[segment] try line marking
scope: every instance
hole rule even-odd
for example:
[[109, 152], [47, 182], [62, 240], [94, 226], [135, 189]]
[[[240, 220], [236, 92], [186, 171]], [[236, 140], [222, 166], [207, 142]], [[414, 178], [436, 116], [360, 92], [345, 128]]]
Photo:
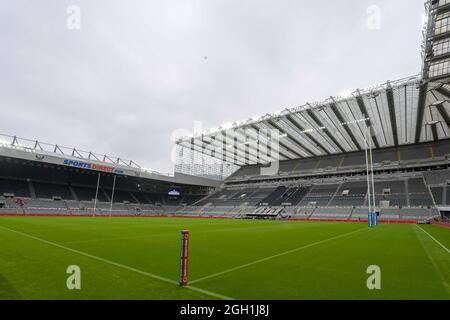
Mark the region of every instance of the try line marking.
[[267, 257], [245, 264], [235, 267], [216, 273], [194, 280], [189, 282], [192, 284], [208, 279], [212, 278], [228, 273], [244, 268], [263, 262], [282, 256], [286, 255], [312, 247], [318, 245], [334, 240], [360, 232], [364, 230], [369, 230], [366, 228], [362, 228], [357, 230], [326, 239], [293, 249], [277, 254]]
[[[87, 253], [74, 249], [40, 238], [33, 236], [29, 234], [18, 231], [2, 226], [0, 228], [40, 242], [46, 244], [68, 251], [74, 253], [87, 257], [101, 262], [115, 266], [119, 268], [134, 272], [164, 282], [175, 285], [180, 285], [177, 281], [167, 278], [163, 277], [144, 271], [128, 266], [109, 260]], [[229, 297], [189, 285], [185, 288], [216, 298], [226, 300], [235, 300]]]
[[450, 253], [450, 250], [447, 248], [440, 242], [430, 234], [421, 227], [419, 225], [415, 225], [426, 234], [440, 246], [448, 253]]

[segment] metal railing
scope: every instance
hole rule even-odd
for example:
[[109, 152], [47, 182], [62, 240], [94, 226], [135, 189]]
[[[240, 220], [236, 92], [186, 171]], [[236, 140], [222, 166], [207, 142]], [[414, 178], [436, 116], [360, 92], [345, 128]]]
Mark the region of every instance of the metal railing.
[[33, 153], [43, 153], [52, 154], [58, 156], [68, 156], [90, 161], [97, 161], [116, 166], [120, 166], [129, 168], [139, 172], [168, 176], [172, 176], [169, 174], [163, 174], [157, 171], [141, 167], [141, 166], [132, 160], [89, 151], [82, 150], [82, 149], [44, 142], [39, 140], [28, 139], [10, 135], [0, 134], [0, 147], [4, 147], [12, 149], [16, 149]]

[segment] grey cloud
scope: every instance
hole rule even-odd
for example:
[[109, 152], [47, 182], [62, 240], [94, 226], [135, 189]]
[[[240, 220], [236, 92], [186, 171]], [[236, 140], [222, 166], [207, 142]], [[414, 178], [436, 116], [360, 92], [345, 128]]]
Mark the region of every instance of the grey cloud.
[[[274, 1], [245, 0], [185, 1], [138, 1], [74, 0], [12, 1], [0, 0], [0, 106], [2, 114], [1, 132], [63, 144], [134, 159], [145, 166], [166, 172], [174, 170], [169, 155], [173, 146], [170, 137], [173, 131], [182, 127], [192, 131], [194, 120], [202, 120], [205, 128], [218, 126], [222, 123], [240, 120], [335, 95], [345, 89], [354, 89], [410, 75], [420, 71], [421, 17], [423, 13], [423, 1], [400, 0], [392, 1], [341, 0], [315, 1], [290, 0]], [[379, 5], [382, 10], [382, 29], [375, 31], [366, 29], [366, 8], [372, 4]], [[71, 31], [66, 28], [66, 9], [71, 3], [81, 7], [81, 31]]]

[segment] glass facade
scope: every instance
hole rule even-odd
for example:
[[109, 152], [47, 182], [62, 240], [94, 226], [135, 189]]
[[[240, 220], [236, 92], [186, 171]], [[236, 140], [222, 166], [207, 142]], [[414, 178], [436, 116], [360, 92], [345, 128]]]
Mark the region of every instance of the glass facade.
[[228, 177], [240, 168], [238, 166], [232, 163], [222, 161], [209, 155], [204, 152], [196, 150], [193, 148], [187, 148], [177, 144], [176, 153], [176, 157], [175, 172], [217, 180], [221, 181]]
[[450, 75], [450, 4], [450, 0], [442, 0], [438, 1], [432, 0], [426, 3], [428, 17], [426, 28], [424, 33], [423, 58], [424, 56], [423, 71], [424, 79], [431, 79], [431, 80], [444, 78]]

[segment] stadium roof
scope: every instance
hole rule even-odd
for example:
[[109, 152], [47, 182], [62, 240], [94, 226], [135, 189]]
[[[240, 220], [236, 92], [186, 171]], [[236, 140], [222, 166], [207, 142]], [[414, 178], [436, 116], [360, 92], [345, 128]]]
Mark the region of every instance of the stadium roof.
[[241, 165], [267, 163], [276, 160], [290, 160], [365, 150], [365, 136], [370, 129], [370, 144], [376, 149], [441, 140], [450, 138], [450, 0], [427, 0], [425, 6], [427, 17], [423, 30], [424, 40], [422, 47], [423, 66], [421, 74], [361, 90], [356, 90], [347, 97], [331, 97], [319, 103], [308, 103], [299, 107], [287, 108], [280, 112], [241, 122], [237, 122], [191, 136], [178, 139], [178, 145], [225, 162]]
[[8, 135], [0, 134], [0, 157], [4, 157], [36, 162], [46, 164], [50, 164], [92, 171], [100, 173], [121, 175], [171, 183], [193, 185], [217, 187], [219, 182], [210, 179], [178, 173], [171, 175], [162, 174], [156, 171], [144, 168], [135, 163], [134, 161], [102, 154], [82, 150], [44, 142], [37, 140], [26, 139]]
[[271, 156], [258, 152], [260, 147], [269, 149], [274, 138], [269, 135], [254, 133], [274, 129], [279, 131], [279, 161], [359, 151], [364, 150], [364, 135], [367, 127], [370, 127], [372, 146], [377, 149], [450, 138], [449, 120], [450, 112], [450, 85], [438, 82], [424, 84], [418, 75], [353, 92], [350, 97], [331, 97], [320, 103], [311, 103], [272, 114], [268, 114], [257, 119], [251, 119], [179, 139], [177, 144], [239, 165], [272, 162]]

